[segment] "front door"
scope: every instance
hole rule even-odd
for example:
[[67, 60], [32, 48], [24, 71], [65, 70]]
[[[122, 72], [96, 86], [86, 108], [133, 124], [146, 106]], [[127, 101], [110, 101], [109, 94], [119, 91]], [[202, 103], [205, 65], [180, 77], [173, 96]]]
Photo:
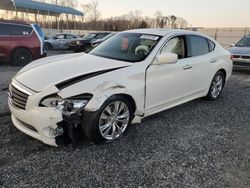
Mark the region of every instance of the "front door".
[[184, 36], [176, 36], [171, 39], [165, 44], [160, 53], [166, 52], [170, 52], [174, 53], [178, 55], [178, 61], [173, 64], [160, 64], [162, 65], [152, 64], [148, 69], [146, 75], [146, 95], [145, 110], [148, 115], [155, 112], [160, 111], [165, 108], [172, 106], [188, 98], [192, 94], [191, 81], [190, 79], [192, 75], [192, 66], [190, 65], [190, 61], [187, 57], [186, 50], [186, 41]]

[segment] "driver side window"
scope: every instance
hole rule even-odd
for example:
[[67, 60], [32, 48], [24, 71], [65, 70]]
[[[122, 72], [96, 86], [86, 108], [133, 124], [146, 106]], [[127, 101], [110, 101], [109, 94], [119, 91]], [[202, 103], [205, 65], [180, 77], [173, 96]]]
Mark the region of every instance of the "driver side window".
[[165, 44], [161, 50], [161, 53], [168, 52], [174, 53], [178, 55], [178, 59], [181, 59], [186, 57], [185, 49], [185, 45], [184, 36], [178, 36], [176, 37], [175, 37], [171, 39]]

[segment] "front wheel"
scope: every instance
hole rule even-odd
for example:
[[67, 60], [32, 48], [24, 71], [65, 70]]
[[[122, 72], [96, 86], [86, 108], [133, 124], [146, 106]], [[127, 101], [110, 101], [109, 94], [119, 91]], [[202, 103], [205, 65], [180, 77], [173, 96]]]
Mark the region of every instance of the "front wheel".
[[225, 84], [225, 76], [221, 71], [217, 72], [213, 78], [212, 83], [211, 83], [209, 91], [206, 97], [207, 100], [211, 100], [212, 101], [217, 99], [220, 95], [222, 91]]
[[85, 134], [89, 140], [93, 142], [98, 144], [108, 142], [112, 142], [122, 137], [125, 133], [130, 125], [133, 118], [133, 109], [131, 104], [126, 98], [118, 96], [113, 96], [106, 101], [98, 111], [95, 117], [92, 122], [85, 126], [84, 130]]

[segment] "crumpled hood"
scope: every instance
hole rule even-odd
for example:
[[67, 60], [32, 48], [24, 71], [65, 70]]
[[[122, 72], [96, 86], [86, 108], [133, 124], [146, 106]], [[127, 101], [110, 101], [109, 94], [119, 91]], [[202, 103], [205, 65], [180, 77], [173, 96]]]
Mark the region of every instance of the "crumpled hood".
[[42, 91], [49, 87], [73, 78], [87, 74], [99, 71], [117, 68], [126, 66], [131, 65], [130, 63], [104, 58], [82, 53], [78, 54], [71, 54], [54, 56], [38, 60], [31, 63], [19, 71], [15, 77], [16, 80], [27, 87], [37, 92]]
[[234, 46], [236, 47], [232, 47], [228, 49], [231, 54], [236, 55], [249, 55], [250, 57], [250, 47], [240, 47]]

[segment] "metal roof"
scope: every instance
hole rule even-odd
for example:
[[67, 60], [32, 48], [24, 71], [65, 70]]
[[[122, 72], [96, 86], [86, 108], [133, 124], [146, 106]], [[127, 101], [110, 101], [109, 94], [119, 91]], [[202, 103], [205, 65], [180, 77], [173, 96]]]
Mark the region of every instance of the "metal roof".
[[48, 14], [48, 13], [52, 15], [55, 14], [62, 14], [62, 13], [75, 15], [79, 16], [83, 16], [84, 14], [81, 12], [73, 8], [61, 6], [58, 5], [45, 3], [31, 0], [8, 0], [13, 3], [17, 11], [27, 11], [27, 10], [31, 13], [36, 13], [39, 11], [40, 14]]

